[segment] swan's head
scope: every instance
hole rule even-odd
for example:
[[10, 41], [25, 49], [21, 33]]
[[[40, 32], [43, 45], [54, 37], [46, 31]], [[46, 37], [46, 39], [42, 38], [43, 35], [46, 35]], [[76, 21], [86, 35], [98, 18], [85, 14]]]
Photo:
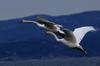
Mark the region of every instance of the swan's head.
[[83, 46], [79, 46], [72, 48], [78, 50], [82, 52], [86, 55], [87, 55], [87, 52], [81, 47]]
[[62, 25], [56, 25], [56, 27], [64, 28], [63, 27]]

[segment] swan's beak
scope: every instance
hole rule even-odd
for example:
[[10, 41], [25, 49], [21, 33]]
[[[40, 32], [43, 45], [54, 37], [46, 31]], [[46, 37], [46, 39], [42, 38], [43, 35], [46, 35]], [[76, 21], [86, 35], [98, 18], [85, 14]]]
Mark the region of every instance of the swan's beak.
[[86, 55], [87, 55], [87, 52], [80, 46], [73, 48], [76, 49], [82, 52]]

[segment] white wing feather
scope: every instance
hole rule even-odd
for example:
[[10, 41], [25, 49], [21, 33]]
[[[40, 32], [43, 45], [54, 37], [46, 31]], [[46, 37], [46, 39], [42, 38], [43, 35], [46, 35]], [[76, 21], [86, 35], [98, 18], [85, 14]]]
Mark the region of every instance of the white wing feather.
[[78, 44], [79, 44], [87, 32], [88, 33], [90, 31], [96, 31], [96, 29], [94, 27], [90, 26], [86, 26], [84, 27], [76, 28], [73, 32], [73, 33], [75, 36], [77, 43]]

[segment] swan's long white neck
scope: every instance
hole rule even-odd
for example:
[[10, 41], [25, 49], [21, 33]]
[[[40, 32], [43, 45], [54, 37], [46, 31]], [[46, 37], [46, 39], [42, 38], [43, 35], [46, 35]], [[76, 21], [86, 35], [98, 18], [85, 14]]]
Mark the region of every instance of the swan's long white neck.
[[35, 21], [27, 20], [22, 20], [23, 23], [37, 23]]
[[23, 20], [23, 23], [33, 23], [40, 27], [44, 27], [45, 28], [44, 24], [41, 24], [37, 22], [29, 20]]
[[59, 39], [53, 32], [49, 31], [47, 31], [47, 34], [50, 34], [54, 36], [56, 40], [56, 41], [61, 42], [62, 39]]
[[61, 41], [54, 33], [50, 33], [55, 37], [56, 41], [60, 42]]

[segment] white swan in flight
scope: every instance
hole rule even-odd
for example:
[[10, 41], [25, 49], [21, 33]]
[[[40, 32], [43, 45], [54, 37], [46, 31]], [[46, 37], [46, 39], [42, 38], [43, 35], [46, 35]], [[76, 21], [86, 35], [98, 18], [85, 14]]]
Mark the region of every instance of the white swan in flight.
[[58, 32], [63, 33], [65, 32], [61, 31], [61, 29], [63, 26], [55, 23], [53, 22], [48, 21], [48, 20], [41, 17], [37, 17], [37, 20], [36, 21], [26, 20], [22, 20], [23, 23], [33, 23], [37, 25], [37, 26], [45, 29], [49, 31], [55, 32], [60, 31]]
[[[90, 26], [85, 26], [83, 27], [77, 28], [72, 32], [71, 30], [67, 29], [63, 29], [64, 33], [65, 34], [59, 33], [54, 33], [49, 31], [46, 33], [53, 35], [55, 37], [56, 41], [61, 42], [71, 48], [79, 50], [85, 53], [86, 55], [87, 53], [80, 44], [81, 41], [87, 32], [88, 33], [90, 31], [96, 31], [96, 29], [94, 27]], [[58, 35], [59, 35], [63, 38], [58, 38], [57, 34]]]

